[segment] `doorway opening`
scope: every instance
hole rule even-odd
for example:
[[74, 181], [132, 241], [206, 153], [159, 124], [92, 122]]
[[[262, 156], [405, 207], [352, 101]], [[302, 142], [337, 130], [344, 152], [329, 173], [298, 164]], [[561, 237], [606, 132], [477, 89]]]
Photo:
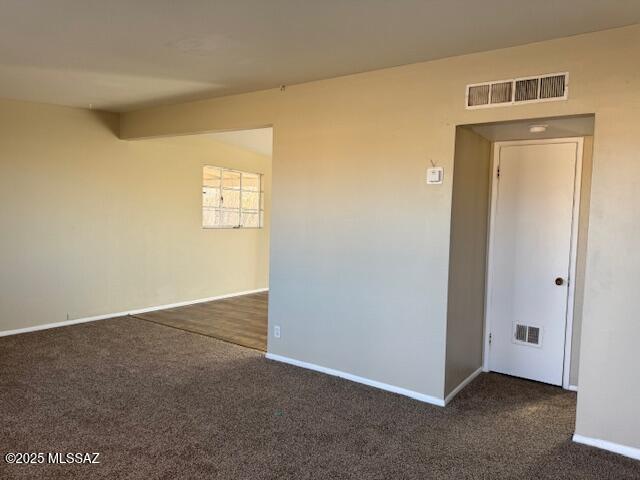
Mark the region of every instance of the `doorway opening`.
[[[167, 308], [135, 314], [135, 318], [211, 337], [261, 351], [267, 351], [269, 279], [269, 251], [273, 128], [264, 128], [219, 132], [146, 140], [142, 142], [161, 142], [171, 154], [173, 161], [181, 162], [181, 177], [168, 180], [174, 190], [181, 192], [173, 198], [181, 204], [171, 207], [169, 202], [165, 208], [180, 208], [184, 213], [184, 221], [167, 229], [166, 234], [185, 238], [184, 251], [173, 253], [171, 261], [183, 266], [182, 271], [197, 271], [201, 291], [197, 292], [182, 292], [182, 296], [196, 299], [171, 305]], [[180, 278], [166, 278], [166, 288], [181, 291]]]
[[591, 176], [594, 115], [576, 116], [457, 126], [452, 206], [447, 338], [446, 393], [452, 391], [481, 364], [484, 371], [493, 371], [577, 390], [580, 340]]

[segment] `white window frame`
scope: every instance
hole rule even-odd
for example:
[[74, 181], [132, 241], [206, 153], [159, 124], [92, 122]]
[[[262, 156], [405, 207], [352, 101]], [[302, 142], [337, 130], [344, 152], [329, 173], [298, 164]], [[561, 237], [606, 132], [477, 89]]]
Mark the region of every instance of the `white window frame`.
[[[202, 228], [207, 230], [228, 229], [260, 229], [264, 227], [264, 209], [263, 204], [264, 200], [263, 177], [263, 173], [246, 171], [215, 165], [203, 165], [202, 170], [202, 189], [203, 198], [201, 204]], [[230, 188], [225, 189], [239, 192], [238, 216], [239, 225], [205, 225], [204, 220], [204, 214], [205, 210], [215, 211], [216, 210], [235, 210], [232, 208], [226, 208], [222, 206], [222, 202], [218, 207], [209, 207], [204, 205], [204, 188], [217, 188], [210, 185], [204, 185], [204, 175], [207, 168], [218, 169], [220, 172], [220, 184], [218, 188], [221, 196], [221, 203], [224, 189], [223, 186], [224, 172], [233, 172], [240, 175], [240, 185], [238, 189]], [[242, 198], [243, 194], [242, 181], [244, 174], [251, 175], [257, 175], [259, 180], [258, 197], [258, 210], [242, 209]], [[242, 222], [243, 213], [258, 214], [258, 226], [244, 226]], [[256, 193], [256, 190], [246, 190], [246, 192]]]

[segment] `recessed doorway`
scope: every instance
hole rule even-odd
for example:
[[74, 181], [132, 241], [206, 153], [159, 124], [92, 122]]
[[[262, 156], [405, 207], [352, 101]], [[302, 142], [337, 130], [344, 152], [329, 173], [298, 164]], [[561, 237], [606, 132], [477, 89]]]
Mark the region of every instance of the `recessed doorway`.
[[594, 115], [539, 119], [459, 126], [457, 131], [452, 205], [447, 342], [446, 394], [451, 392], [460, 381], [474, 373], [480, 362], [484, 371], [492, 371], [577, 390], [578, 381], [578, 359], [582, 311], [594, 126]]

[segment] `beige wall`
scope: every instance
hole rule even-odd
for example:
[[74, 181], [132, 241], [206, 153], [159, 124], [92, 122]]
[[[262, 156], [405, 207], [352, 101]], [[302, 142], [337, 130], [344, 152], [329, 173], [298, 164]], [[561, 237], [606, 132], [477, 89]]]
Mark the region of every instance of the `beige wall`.
[[490, 173], [491, 157], [491, 142], [467, 128], [459, 127], [456, 134], [452, 193], [450, 249], [448, 291], [445, 385], [446, 396], [482, 365], [487, 247], [487, 234], [489, 210]]
[[[640, 380], [633, 367], [639, 363], [640, 299], [636, 292], [639, 273], [640, 205], [640, 62], [640, 25], [288, 87], [284, 92], [273, 90], [134, 112], [122, 115], [122, 136], [128, 138], [275, 124], [270, 324], [283, 326], [282, 339], [269, 338], [270, 351], [440, 397], [444, 394], [445, 335], [451, 202], [451, 175], [456, 125], [564, 115], [596, 113], [596, 129], [580, 365], [577, 430], [581, 434], [640, 448], [640, 418], [637, 414]], [[560, 71], [570, 71], [569, 101], [469, 111], [464, 110], [464, 90], [467, 83]], [[422, 178], [431, 157], [446, 168], [445, 183], [441, 189], [428, 189]]]
[[584, 136], [581, 185], [578, 239], [576, 261], [576, 279], [574, 299], [574, 312], [572, 338], [571, 361], [569, 383], [573, 386], [578, 386], [579, 358], [583, 311], [587, 257], [587, 247], [589, 220], [590, 199], [593, 161], [593, 136]]
[[[265, 173], [267, 187], [270, 182], [270, 159], [202, 137], [188, 137], [130, 142], [117, 139], [118, 116], [84, 110], [0, 100], [0, 223], [3, 227], [0, 242], [0, 331], [8, 330], [189, 300], [266, 287], [268, 280], [268, 239], [269, 211], [266, 215], [266, 228], [259, 230], [202, 230], [201, 225], [201, 169], [206, 163]], [[268, 187], [266, 207], [270, 204]]]

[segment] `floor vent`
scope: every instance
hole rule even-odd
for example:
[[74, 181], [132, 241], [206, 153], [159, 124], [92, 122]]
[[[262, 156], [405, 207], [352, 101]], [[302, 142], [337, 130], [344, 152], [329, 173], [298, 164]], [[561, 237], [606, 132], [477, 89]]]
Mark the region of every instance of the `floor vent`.
[[525, 325], [516, 323], [514, 326], [514, 334], [513, 339], [514, 343], [522, 344], [532, 346], [541, 346], [541, 328], [533, 326]]
[[494, 81], [468, 85], [466, 89], [465, 103], [466, 109], [472, 109], [541, 102], [564, 100], [568, 99], [568, 73], [556, 73], [506, 80]]

